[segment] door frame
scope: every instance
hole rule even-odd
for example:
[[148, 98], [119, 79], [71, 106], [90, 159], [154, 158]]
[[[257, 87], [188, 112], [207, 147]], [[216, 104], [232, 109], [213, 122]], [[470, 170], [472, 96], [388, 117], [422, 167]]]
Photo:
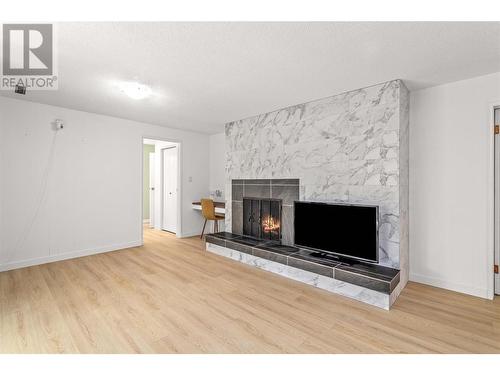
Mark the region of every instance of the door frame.
[[[495, 259], [497, 258], [497, 254], [500, 259], [500, 241], [498, 240], [500, 237], [500, 217], [497, 217], [497, 206], [500, 205], [500, 186], [495, 185], [500, 177], [496, 175], [497, 169], [495, 165], [497, 153], [500, 153], [500, 135], [495, 135], [494, 133], [493, 140], [493, 217], [493, 251], [490, 269], [492, 271], [495, 264]], [[500, 275], [493, 273], [493, 279], [491, 287], [491, 298], [494, 298], [496, 291], [500, 296]], [[489, 106], [491, 111], [489, 119], [492, 126], [495, 126], [495, 110], [500, 110], [500, 99], [499, 101]]]
[[[154, 209], [156, 202], [155, 196], [156, 184], [155, 173], [151, 173], [151, 169], [155, 169], [156, 163], [156, 158], [154, 153], [149, 153], [149, 180], [150, 184], [149, 189], [149, 213], [150, 211], [149, 226], [150, 228], [154, 228], [155, 224], [154, 213]], [[152, 177], [155, 183], [151, 184]]]
[[487, 198], [488, 200], [488, 220], [489, 224], [487, 227], [488, 248], [490, 249], [486, 258], [487, 275], [487, 298], [493, 299], [495, 295], [495, 283], [494, 264], [496, 248], [495, 245], [495, 236], [500, 234], [500, 230], [497, 231], [497, 226], [495, 215], [495, 154], [495, 137], [500, 137], [494, 134], [494, 122], [495, 108], [500, 107], [500, 98], [488, 103], [487, 122], [487, 131], [489, 141], [488, 154], [489, 165], [488, 188]]
[[[160, 149], [161, 151], [161, 183], [161, 220], [160, 227], [165, 231], [171, 232], [164, 228], [165, 203], [165, 163], [164, 154], [165, 150], [168, 150], [174, 148], [176, 149], [177, 167], [177, 179], [179, 178], [178, 167], [179, 169], [179, 152], [178, 143], [177, 145], [165, 147]], [[176, 206], [176, 210], [178, 214], [179, 208], [179, 200], [177, 199]], [[178, 198], [179, 192], [179, 181], [177, 180], [177, 196]], [[176, 224], [175, 233], [177, 236], [178, 230], [177, 223]]]
[[[141, 159], [141, 177], [139, 180], [141, 185], [140, 188], [141, 193], [140, 196], [140, 225], [141, 241], [143, 244], [144, 236], [144, 231], [142, 219], [143, 205], [143, 191], [144, 177], [143, 148], [144, 140], [147, 139], [161, 141], [165, 142], [176, 143], [178, 155], [177, 166], [178, 167], [177, 174], [178, 174], [177, 185], [178, 192], [177, 197], [177, 227], [176, 238], [183, 238], [182, 229], [182, 177], [183, 166], [182, 149], [182, 141], [174, 138], [167, 138], [151, 135], [142, 135], [140, 139]], [[161, 194], [163, 196], [163, 185]]]

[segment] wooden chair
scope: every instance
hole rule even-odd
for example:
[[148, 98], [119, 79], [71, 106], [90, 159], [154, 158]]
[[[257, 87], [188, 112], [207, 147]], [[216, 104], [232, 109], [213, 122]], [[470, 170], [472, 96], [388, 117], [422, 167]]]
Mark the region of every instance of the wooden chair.
[[215, 210], [215, 208], [213, 200], [209, 199], [201, 199], [202, 213], [202, 214], [205, 219], [204, 225], [202, 231], [200, 238], [203, 238], [203, 235], [205, 230], [206, 224], [208, 220], [213, 220], [214, 222], [214, 232], [218, 232], [218, 220], [223, 220], [225, 217], [222, 215], [216, 215]]

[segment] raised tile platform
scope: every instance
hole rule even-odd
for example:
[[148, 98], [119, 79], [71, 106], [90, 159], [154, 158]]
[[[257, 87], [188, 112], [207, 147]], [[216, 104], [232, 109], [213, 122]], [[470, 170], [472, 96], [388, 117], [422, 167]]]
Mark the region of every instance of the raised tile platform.
[[400, 270], [346, 259], [337, 259], [333, 256], [315, 251], [280, 244], [225, 232], [206, 235], [206, 249], [211, 252], [311, 285], [388, 310], [394, 299], [391, 295], [400, 281]]

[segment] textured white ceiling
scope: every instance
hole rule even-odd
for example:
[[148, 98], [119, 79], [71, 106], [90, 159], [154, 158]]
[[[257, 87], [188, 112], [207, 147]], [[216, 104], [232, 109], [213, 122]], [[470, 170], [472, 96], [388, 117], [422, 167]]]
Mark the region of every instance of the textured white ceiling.
[[[30, 92], [25, 96], [2, 92], [6, 96], [119, 117], [165, 126], [211, 133], [222, 131], [224, 123], [350, 90], [398, 78], [402, 78], [411, 90], [500, 71], [500, 23], [331, 23], [59, 23], [58, 31], [59, 91]], [[136, 80], [151, 85], [157, 95], [141, 101], [131, 100], [112, 85], [118, 80]]]

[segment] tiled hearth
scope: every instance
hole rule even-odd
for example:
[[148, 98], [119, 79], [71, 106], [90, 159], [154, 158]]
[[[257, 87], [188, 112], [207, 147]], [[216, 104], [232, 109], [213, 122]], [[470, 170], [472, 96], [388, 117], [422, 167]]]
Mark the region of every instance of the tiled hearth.
[[400, 280], [400, 272], [396, 269], [344, 259], [330, 259], [313, 250], [309, 250], [245, 236], [222, 232], [206, 236], [206, 249], [211, 252], [298, 281], [373, 305], [388, 310], [395, 298], [393, 293]]
[[[206, 247], [208, 251], [311, 285], [388, 310], [397, 297], [396, 287], [400, 284], [401, 273], [398, 269], [343, 258], [339, 259], [316, 251], [294, 247], [294, 202], [300, 200], [301, 190], [299, 179], [286, 178], [288, 179], [235, 179], [231, 181], [231, 204], [232, 210], [231, 227], [232, 233], [217, 233], [206, 237], [207, 242]], [[281, 215], [275, 215], [279, 220], [281, 238], [271, 238], [267, 236], [261, 236], [262, 205], [268, 205], [270, 200], [281, 205]]]

